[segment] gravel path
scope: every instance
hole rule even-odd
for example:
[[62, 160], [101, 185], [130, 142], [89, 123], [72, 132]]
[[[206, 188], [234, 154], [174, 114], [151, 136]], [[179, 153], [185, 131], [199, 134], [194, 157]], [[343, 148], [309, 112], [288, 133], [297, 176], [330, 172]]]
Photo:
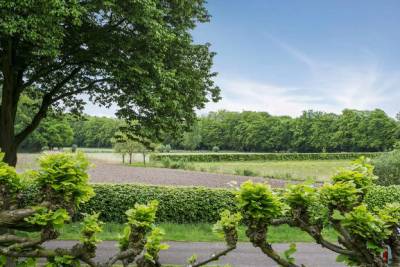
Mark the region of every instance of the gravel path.
[[[170, 245], [169, 249], [160, 253], [160, 262], [163, 264], [173, 264], [186, 265], [186, 261], [191, 255], [196, 254], [199, 261], [206, 259], [212, 254], [225, 248], [224, 244], [220, 243], [196, 242], [166, 242]], [[222, 265], [229, 264], [234, 267], [257, 267], [261, 266], [268, 267], [275, 267], [279, 266], [266, 256], [261, 253], [259, 249], [255, 248], [249, 243], [239, 243], [237, 249], [233, 251], [226, 256], [222, 257], [218, 262], [214, 262], [209, 265], [214, 265], [218, 264]], [[337, 255], [318, 245], [310, 243], [297, 243], [297, 251], [294, 255], [296, 262], [311, 267], [324, 266], [329, 267], [344, 267], [344, 265], [336, 262], [335, 259]], [[112, 241], [104, 241], [98, 245], [96, 261], [104, 262], [116, 252], [116, 242]], [[71, 248], [77, 241], [53, 241], [46, 244], [46, 248], [54, 248], [58, 247], [65, 248]], [[288, 244], [272, 244], [280, 254], [288, 248]]]
[[263, 182], [267, 181], [273, 187], [283, 187], [287, 181], [274, 179], [267, 179], [260, 177], [250, 177], [224, 174], [208, 173], [204, 172], [180, 170], [175, 169], [143, 167], [133, 167], [104, 161], [92, 160], [95, 165], [89, 172], [91, 176], [91, 182], [96, 183], [136, 183], [158, 185], [169, 185], [192, 186], [219, 187], [229, 187], [229, 183], [235, 181], [238, 185], [248, 180], [252, 180], [256, 182]]

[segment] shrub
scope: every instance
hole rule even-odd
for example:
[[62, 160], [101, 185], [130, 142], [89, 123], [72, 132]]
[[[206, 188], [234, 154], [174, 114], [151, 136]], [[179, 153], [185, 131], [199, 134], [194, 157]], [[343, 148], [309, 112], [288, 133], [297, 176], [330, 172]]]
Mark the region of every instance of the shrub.
[[186, 223], [215, 222], [219, 219], [219, 214], [223, 209], [235, 210], [235, 204], [234, 193], [226, 189], [213, 189], [198, 187], [171, 187], [140, 185], [125, 184], [94, 184], [93, 187], [96, 194], [90, 201], [79, 208], [79, 213], [100, 213], [101, 220], [108, 222], [125, 222], [125, 211], [137, 203], [147, 203], [156, 199], [159, 203], [157, 214], [157, 220], [161, 222]]
[[376, 158], [373, 161], [374, 167], [375, 165], [374, 173], [379, 177], [376, 183], [382, 185], [389, 185], [400, 184], [400, 150], [394, 150], [394, 151], [387, 153]]
[[249, 176], [259, 176], [259, 173], [250, 169], [235, 169], [235, 173], [236, 175]]
[[391, 186], [375, 186], [371, 187], [365, 197], [365, 201], [370, 209], [379, 209], [390, 203], [399, 202], [400, 200], [400, 185], [393, 185]]
[[218, 146], [214, 146], [212, 149], [213, 153], [214, 151], [215, 153], [220, 151], [220, 148]]
[[375, 158], [385, 153], [378, 152], [373, 152], [369, 153], [214, 153], [170, 154], [155, 154], [151, 155], [151, 161], [160, 161], [164, 158], [168, 158], [173, 161], [177, 161], [182, 160], [190, 162], [208, 162], [231, 161], [254, 161], [258, 160], [263, 161], [276, 160], [280, 161], [299, 160], [353, 160], [363, 156], [370, 158]]
[[[93, 185], [97, 196], [89, 200], [93, 193], [89, 188], [86, 171], [88, 164], [80, 154], [74, 157], [64, 154], [57, 154], [42, 158], [40, 168], [32, 177], [36, 186], [29, 186], [29, 190], [22, 191], [26, 182], [14, 169], [4, 164], [0, 164], [1, 190], [7, 193], [0, 195], [1, 210], [0, 221], [7, 232], [0, 235], [0, 239], [5, 240], [5, 247], [0, 247], [0, 265], [4, 264], [6, 256], [33, 261], [28, 266], [35, 266], [34, 258], [47, 258], [49, 263], [55, 266], [77, 266], [80, 260], [94, 267], [111, 266], [119, 259], [123, 259], [126, 264], [132, 263], [139, 255], [145, 255], [135, 261], [139, 267], [152, 267], [161, 266], [157, 263], [158, 252], [167, 247], [161, 243], [162, 232], [153, 225], [158, 215], [160, 221], [168, 221], [180, 223], [216, 221], [219, 212], [223, 211], [221, 219], [214, 229], [218, 232], [224, 234], [227, 248], [214, 255], [208, 260], [195, 264], [195, 259], [189, 260], [192, 266], [202, 266], [236, 248], [237, 238], [237, 227], [241, 221], [246, 227], [246, 235], [252, 244], [282, 267], [298, 267], [292, 255], [296, 249], [294, 244], [281, 255], [277, 253], [268, 241], [269, 228], [274, 225], [287, 224], [292, 227], [296, 227], [309, 234], [317, 243], [339, 255], [337, 260], [351, 266], [387, 266], [382, 253], [386, 247], [390, 247], [394, 261], [400, 257], [398, 228], [400, 224], [399, 186], [382, 187], [373, 185], [374, 176], [373, 169], [368, 160], [362, 159], [355, 161], [351, 169], [342, 171], [333, 177], [332, 182], [320, 187], [305, 183], [292, 185], [286, 189], [273, 190], [270, 186], [262, 183], [247, 182], [242, 184], [238, 192], [222, 189], [125, 185]], [[94, 262], [97, 241], [96, 233], [100, 232], [99, 211], [104, 220], [120, 222], [128, 220], [119, 241], [120, 252], [103, 265]], [[57, 238], [59, 228], [75, 214], [79, 219], [83, 213], [92, 215], [84, 216], [81, 240], [71, 249], [51, 251], [41, 249], [38, 244]], [[33, 231], [41, 235], [39, 240], [14, 236], [11, 230]], [[333, 227], [338, 235], [338, 240], [334, 244], [324, 238], [323, 231], [328, 226]], [[16, 206], [21, 198], [32, 199], [32, 206], [26, 204], [21, 210]], [[17, 266], [27, 266], [18, 259]], [[8, 198], [11, 194], [15, 196], [11, 203]]]
[[166, 145], [165, 146], [165, 152], [167, 153], [171, 152], [171, 146], [172, 145], [168, 144]]
[[161, 161], [162, 166], [166, 168], [169, 168], [171, 166], [171, 162], [170, 158], [166, 157], [167, 158], [162, 158]]

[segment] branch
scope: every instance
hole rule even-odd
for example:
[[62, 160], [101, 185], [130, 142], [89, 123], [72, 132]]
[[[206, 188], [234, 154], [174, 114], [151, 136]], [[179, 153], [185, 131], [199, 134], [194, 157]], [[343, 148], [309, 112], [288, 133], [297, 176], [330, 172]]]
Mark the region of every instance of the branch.
[[281, 218], [272, 220], [270, 224], [275, 226], [285, 224], [289, 224], [287, 225], [293, 226], [294, 224], [294, 223], [293, 219], [292, 219], [288, 217], [283, 217], [285, 218]]
[[284, 259], [277, 253], [275, 252], [270, 244], [266, 242], [265, 242], [256, 245], [261, 249], [261, 251], [272, 259], [281, 266], [286, 267], [300, 267], [300, 266], [293, 263], [291, 263]]
[[109, 259], [104, 266], [111, 266], [116, 262], [123, 259], [138, 255], [137, 251], [134, 249], [129, 249], [118, 253]]
[[11, 243], [9, 242], [16, 243], [22, 243], [27, 242], [31, 239], [28, 238], [20, 237], [10, 234], [2, 234], [4, 235], [0, 235], [0, 244], [5, 243]]
[[54, 103], [66, 97], [67, 97], [79, 94], [89, 90], [97, 83], [101, 82], [110, 81], [110, 79], [108, 78], [104, 78], [102, 79], [98, 79], [93, 81], [89, 83], [86, 87], [72, 91], [65, 93], [53, 98], [51, 102]]
[[193, 267], [197, 267], [205, 265], [209, 263], [217, 260], [221, 257], [226, 255], [231, 251], [237, 248], [235, 247], [237, 246], [231, 246], [220, 252], [216, 254], [215, 254], [210, 258], [199, 263], [190, 266]]
[[36, 213], [37, 212], [33, 209], [31, 208], [27, 208], [25, 209], [9, 210], [0, 212], [0, 227], [7, 227], [7, 228], [16, 226], [22, 221], [26, 218]]

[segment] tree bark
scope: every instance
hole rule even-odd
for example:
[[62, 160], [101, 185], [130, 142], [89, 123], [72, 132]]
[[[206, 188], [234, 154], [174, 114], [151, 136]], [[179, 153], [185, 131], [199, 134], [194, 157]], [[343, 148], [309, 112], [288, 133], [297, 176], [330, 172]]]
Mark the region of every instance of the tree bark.
[[0, 109], [0, 145], [1, 151], [5, 153], [3, 161], [12, 166], [15, 166], [17, 161], [17, 147], [14, 141], [14, 133], [15, 119], [19, 97], [17, 86], [17, 78], [18, 76], [13, 68], [14, 63], [13, 43], [10, 39], [7, 46], [6, 55], [2, 59], [1, 70], [3, 75], [2, 96]]

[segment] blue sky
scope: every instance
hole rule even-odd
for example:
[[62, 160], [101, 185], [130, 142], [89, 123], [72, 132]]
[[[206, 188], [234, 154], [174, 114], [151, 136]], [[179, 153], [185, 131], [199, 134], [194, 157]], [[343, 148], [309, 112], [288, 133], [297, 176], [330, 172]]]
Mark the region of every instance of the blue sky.
[[310, 0], [209, 0], [208, 8], [212, 16], [211, 23], [200, 25], [194, 32], [195, 42], [209, 42], [216, 53], [214, 69], [220, 74], [216, 80], [222, 90], [223, 100], [216, 104], [209, 104], [204, 112], [219, 109], [238, 110], [258, 110], [267, 111], [273, 114], [298, 115], [302, 110], [313, 109], [334, 112], [339, 112], [345, 108], [367, 109], [380, 108], [393, 115], [400, 111], [400, 0], [394, 0], [350, 0], [336, 0], [332, 1]]
[[[329, 1], [311, 0], [210, 0], [207, 5], [212, 17], [210, 23], [200, 25], [193, 33], [195, 41], [199, 43], [211, 42], [213, 52], [217, 52], [214, 68], [219, 74], [216, 81], [222, 90], [222, 99], [218, 104], [210, 103], [201, 113], [221, 109], [241, 111], [246, 110], [266, 111], [278, 115], [299, 115], [302, 110], [312, 109], [339, 113], [343, 108], [368, 109], [381, 108], [393, 117], [400, 109], [400, 0], [335, 0]], [[93, 114], [108, 114], [112, 112], [91, 107], [86, 111]]]

